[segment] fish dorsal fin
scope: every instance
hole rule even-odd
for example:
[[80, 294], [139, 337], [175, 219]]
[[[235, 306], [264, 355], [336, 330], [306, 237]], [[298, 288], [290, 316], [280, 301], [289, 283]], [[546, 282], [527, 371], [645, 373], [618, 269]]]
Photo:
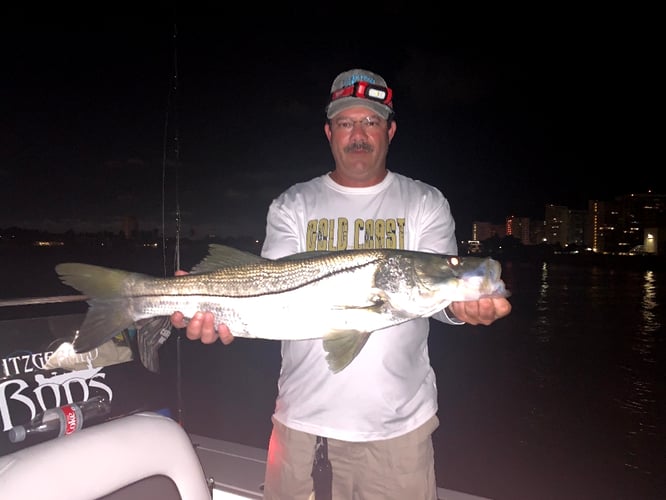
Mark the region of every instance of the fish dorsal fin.
[[370, 332], [348, 331], [341, 331], [328, 334], [323, 338], [323, 348], [328, 353], [326, 357], [330, 370], [334, 373], [338, 373], [352, 362], [364, 346], [370, 336]]
[[196, 274], [211, 272], [225, 267], [258, 263], [267, 260], [255, 254], [224, 245], [218, 244], [209, 244], [209, 254], [199, 263], [192, 268], [191, 273]]

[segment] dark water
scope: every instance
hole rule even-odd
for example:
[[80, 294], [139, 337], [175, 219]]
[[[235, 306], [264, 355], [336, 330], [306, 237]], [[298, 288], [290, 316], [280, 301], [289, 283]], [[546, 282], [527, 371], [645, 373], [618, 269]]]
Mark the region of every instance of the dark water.
[[530, 265], [505, 262], [504, 271], [514, 309], [511, 316], [491, 327], [472, 327], [454, 330], [440, 326], [431, 336], [432, 357], [440, 388], [440, 412], [444, 423], [436, 435], [439, 479], [444, 485], [499, 499], [564, 498], [660, 498], [665, 491], [663, 474], [666, 469], [666, 452], [663, 423], [664, 407], [664, 309], [666, 276], [654, 272], [547, 264]]
[[[438, 379], [441, 426], [434, 435], [438, 483], [444, 487], [497, 499], [664, 499], [666, 463], [664, 326], [666, 298], [666, 272], [659, 270], [561, 264], [503, 262], [504, 278], [512, 294], [513, 314], [489, 327], [451, 327], [432, 322], [431, 357]], [[267, 445], [279, 366], [279, 343], [270, 341], [239, 339], [229, 346], [218, 344], [206, 346], [173, 335], [161, 354], [165, 378], [173, 383], [175, 405], [179, 400], [185, 425], [191, 432], [262, 447]], [[63, 260], [64, 255], [3, 255], [1, 270], [6, 279], [0, 298], [72, 293], [51, 278], [53, 260]], [[130, 255], [107, 251], [100, 253], [87, 251], [83, 260], [158, 273], [163, 266], [160, 252], [144, 250]], [[194, 264], [204, 253], [200, 248], [183, 257], [184, 267]], [[176, 384], [176, 359], [180, 358], [182, 385]], [[17, 273], [29, 277], [30, 282], [13, 283]]]

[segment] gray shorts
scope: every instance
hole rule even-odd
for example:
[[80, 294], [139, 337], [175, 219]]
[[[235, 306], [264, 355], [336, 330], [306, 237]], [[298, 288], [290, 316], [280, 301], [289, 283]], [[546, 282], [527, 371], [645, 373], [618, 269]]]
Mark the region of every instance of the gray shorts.
[[[438, 416], [434, 416], [422, 426], [402, 436], [390, 439], [366, 442], [351, 442], [328, 439], [328, 455], [333, 471], [332, 500], [437, 500], [437, 491], [434, 467], [434, 454], [431, 435], [439, 425]], [[264, 500], [312, 500], [313, 484], [311, 475], [314, 456], [316, 436], [288, 428], [273, 419], [273, 430], [270, 438], [264, 488]]]

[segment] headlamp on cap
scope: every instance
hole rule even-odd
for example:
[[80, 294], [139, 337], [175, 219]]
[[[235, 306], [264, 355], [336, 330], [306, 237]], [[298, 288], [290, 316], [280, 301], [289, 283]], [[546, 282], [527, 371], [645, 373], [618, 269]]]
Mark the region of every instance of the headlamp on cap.
[[388, 87], [378, 85], [363, 81], [358, 81], [353, 84], [342, 88], [332, 93], [331, 92], [330, 102], [331, 102], [344, 97], [351, 97], [362, 98], [372, 100], [386, 105], [392, 108], [392, 90]]

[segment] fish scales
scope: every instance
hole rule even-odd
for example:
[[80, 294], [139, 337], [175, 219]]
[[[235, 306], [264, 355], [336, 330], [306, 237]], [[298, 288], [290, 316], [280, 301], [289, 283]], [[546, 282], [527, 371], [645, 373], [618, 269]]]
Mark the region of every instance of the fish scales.
[[270, 293], [280, 293], [304, 286], [315, 281], [343, 272], [354, 271], [361, 266], [374, 265], [387, 257], [380, 251], [355, 252], [353, 260], [343, 258], [333, 253], [325, 257], [315, 257], [294, 261], [287, 260], [271, 261], [243, 266], [237, 265], [204, 274], [192, 274], [177, 277], [141, 279], [134, 282], [130, 285], [136, 295], [156, 296], [161, 295], [202, 295], [237, 297], [248, 297]]
[[283, 322], [289, 325], [289, 337], [295, 339], [305, 339], [321, 337], [332, 330], [348, 329], [353, 320], [358, 329], [377, 328], [385, 322], [376, 312], [366, 309], [378, 305], [374, 284], [375, 267], [367, 265], [355, 268], [354, 274], [346, 270], [329, 274], [326, 280], [317, 279], [299, 283], [298, 287], [286, 286], [279, 290], [263, 293], [235, 295], [226, 293], [214, 286], [209, 289], [210, 293], [203, 294], [196, 292], [178, 295], [160, 294], [161, 285], [151, 290], [153, 284], [148, 284], [148, 293], [132, 297], [132, 315], [135, 320], [162, 315], [167, 315], [178, 309], [188, 318], [200, 310], [210, 311], [215, 315], [216, 323], [225, 323], [236, 336], [254, 338], [279, 339], [284, 334], [276, 326]]
[[335, 252], [307, 252], [273, 260], [221, 245], [210, 245], [209, 253], [188, 275], [162, 278], [82, 263], [63, 263], [55, 267], [62, 281], [89, 296], [89, 309], [74, 342], [74, 350], [83, 352], [99, 346], [124, 329], [136, 324], [140, 357], [149, 369], [156, 371], [158, 347], [163, 343], [168, 317], [178, 309], [189, 319], [198, 311], [212, 311], [216, 324], [225, 323], [235, 336], [279, 340], [322, 339], [322, 347], [331, 370], [336, 373], [349, 364], [363, 347], [371, 333], [415, 318], [431, 316], [453, 301], [475, 300], [487, 296], [507, 296], [499, 262], [489, 258], [452, 256], [394, 249], [350, 250]]

